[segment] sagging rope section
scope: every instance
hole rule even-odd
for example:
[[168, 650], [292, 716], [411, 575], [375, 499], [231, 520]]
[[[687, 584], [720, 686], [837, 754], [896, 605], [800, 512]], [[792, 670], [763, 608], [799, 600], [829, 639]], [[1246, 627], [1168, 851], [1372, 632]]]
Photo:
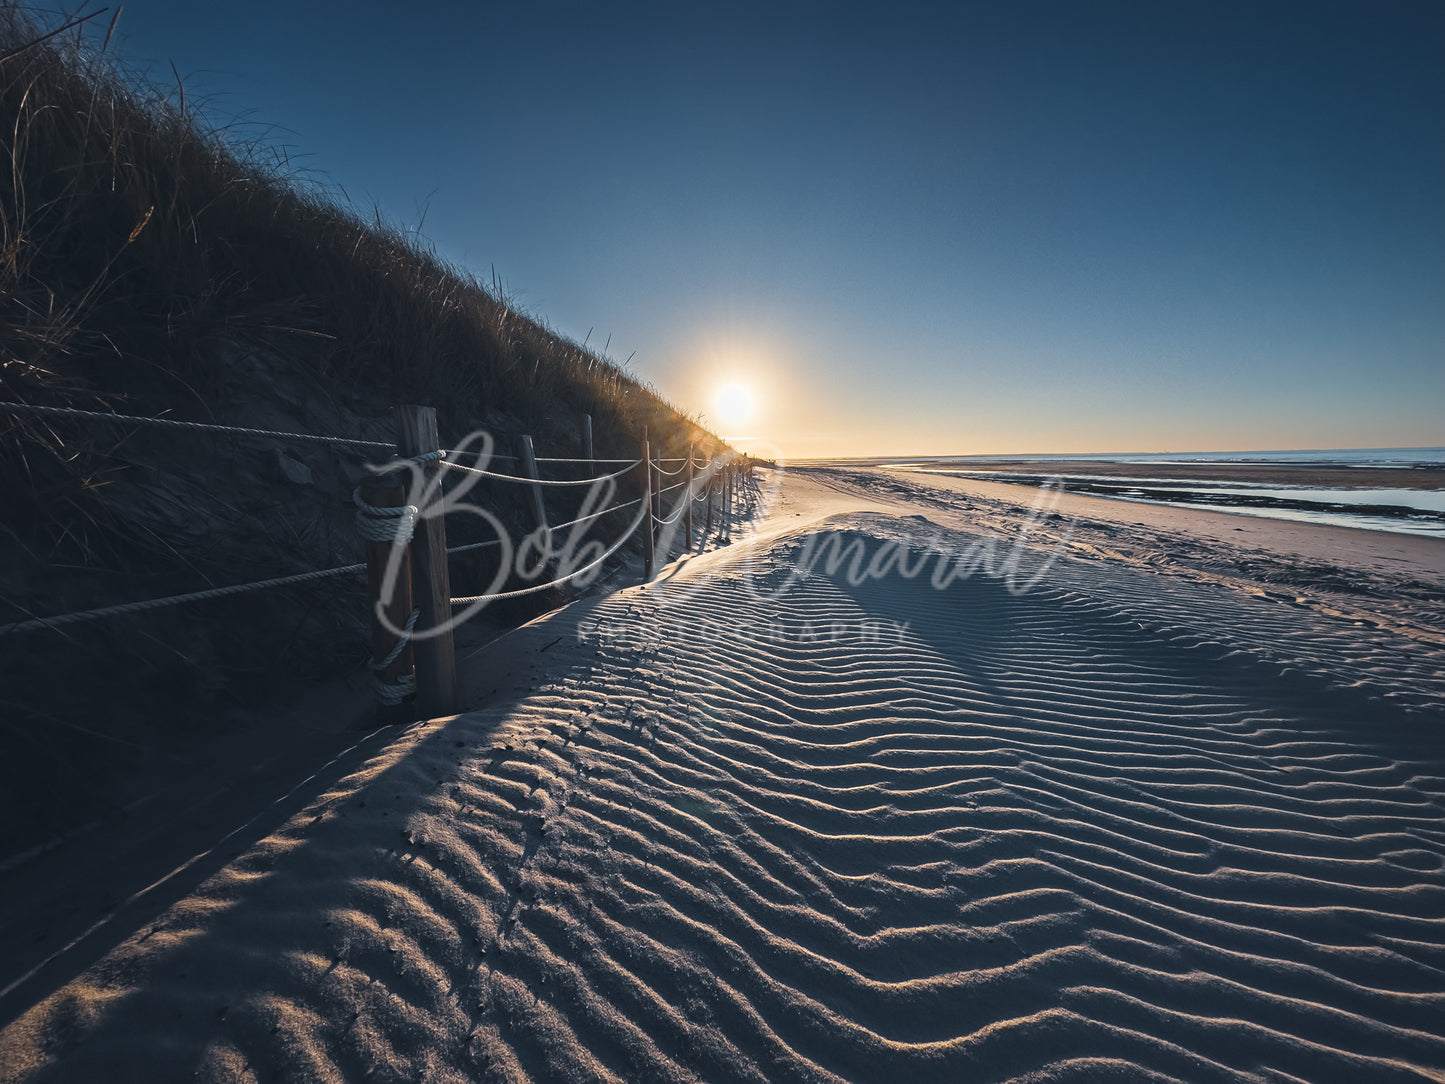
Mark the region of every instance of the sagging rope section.
[[605, 480], [620, 478], [641, 463], [641, 459], [632, 461], [622, 468], [614, 472], [584, 479], [545, 479], [511, 475], [488, 471], [451, 462], [443, 462], [439, 465], [445, 468], [462, 471], [498, 481], [549, 487], [568, 487], [589, 486]]
[[[58, 628], [83, 621], [130, 614], [367, 571], [367, 562], [257, 581], [0, 625], [0, 636], [23, 631]], [[0, 413], [79, 418], [117, 425], [137, 425], [358, 448], [392, 450], [390, 443], [324, 435], [249, 428], [158, 417], [135, 416], [71, 408], [0, 402]], [[379, 474], [436, 461], [444, 469], [461, 471], [497, 481], [556, 488], [588, 486], [620, 478], [642, 464], [643, 460], [549, 457], [535, 460], [542, 464], [622, 465], [611, 472], [583, 479], [547, 479], [506, 474], [446, 461], [448, 456], [473, 455], [485, 462], [498, 458], [516, 462], [516, 457], [486, 453], [437, 450], [389, 463]], [[636, 517], [618, 539], [594, 560], [558, 579], [515, 590], [449, 599], [453, 607], [520, 597], [563, 585], [590, 573], [616, 554], [649, 519], [648, 502], [640, 498], [593, 512], [547, 530], [581, 526], [607, 514], [642, 505]], [[422, 510], [412, 503], [386, 507], [369, 503], [358, 485], [353, 492], [356, 532], [366, 541], [401, 546], [412, 542]], [[396, 705], [414, 695], [418, 684], [414, 667], [386, 682], [383, 676], [407, 648], [423, 611], [412, 609], [387, 655], [368, 663], [378, 697], [386, 705]], [[690, 457], [652, 461], [651, 467], [660, 476], [674, 477], [691, 468], [708, 466]], [[657, 526], [675, 525], [692, 503], [711, 499], [711, 485], [701, 495], [685, 494], [668, 518], [654, 521]], [[502, 544], [501, 538], [446, 548], [449, 555]], [[658, 490], [660, 495], [689, 485], [684, 480]], [[664, 461], [679, 464], [672, 471], [661, 466]]]
[[166, 418], [122, 415], [105, 412], [81, 410], [77, 408], [45, 406], [0, 401], [0, 412], [79, 417], [116, 424], [137, 424], [239, 435], [368, 448], [393, 449], [393, 444], [357, 439], [227, 426], [217, 424], [193, 422]]
[[231, 596], [254, 590], [297, 584], [350, 573], [364, 572], [367, 567], [365, 562], [336, 568], [308, 572], [261, 581], [206, 590], [162, 598], [121, 604], [96, 609], [22, 621], [0, 626], [0, 636], [18, 632], [57, 627], [89, 620], [142, 612], [158, 608]]
[[616, 542], [592, 562], [558, 579], [529, 587], [505, 592], [454, 598], [450, 600], [453, 606], [466, 605], [485, 601], [487, 602], [529, 595], [561, 585], [579, 577], [599, 566], [619, 550], [632, 536], [647, 518], [648, 508], [644, 506], [628, 528]]
[[673, 513], [667, 518], [658, 520], [657, 525], [661, 527], [669, 526], [676, 523], [682, 516], [687, 508], [687, 501], [681, 501], [675, 509]]

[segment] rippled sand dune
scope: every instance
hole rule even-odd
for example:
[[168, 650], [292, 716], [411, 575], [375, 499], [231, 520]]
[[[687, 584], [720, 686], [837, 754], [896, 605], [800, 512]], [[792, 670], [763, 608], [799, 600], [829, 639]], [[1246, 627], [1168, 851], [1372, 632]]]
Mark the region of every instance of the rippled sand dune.
[[[1442, 777], [1438, 651], [1390, 651], [1348, 623], [1202, 585], [1058, 559], [1026, 593], [981, 573], [937, 589], [928, 576], [794, 574], [812, 528], [695, 562], [663, 585], [627, 591], [553, 616], [547, 679], [520, 701], [413, 728], [367, 766], [3, 1033], [0, 1078], [15, 1080], [221, 1079], [637, 1081], [1437, 1081], [1445, 1078], [1445, 787]], [[916, 521], [856, 515], [821, 526], [839, 542], [876, 548], [922, 529]]]

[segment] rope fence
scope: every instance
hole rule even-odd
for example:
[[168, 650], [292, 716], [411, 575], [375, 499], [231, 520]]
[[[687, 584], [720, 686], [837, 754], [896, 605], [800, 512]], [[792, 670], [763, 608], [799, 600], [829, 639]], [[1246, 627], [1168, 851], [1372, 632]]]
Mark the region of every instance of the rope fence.
[[611, 459], [595, 458], [589, 459], [577, 458], [537, 457], [537, 463], [560, 464], [573, 464], [604, 465], [627, 464], [631, 466], [637, 465], [641, 460]]
[[144, 417], [83, 410], [74, 408], [42, 406], [0, 401], [0, 413], [70, 416], [119, 424], [133, 424], [289, 440], [363, 448], [394, 450], [394, 444], [348, 438], [227, 426], [210, 423], [202, 423], [157, 417]]
[[[645, 439], [639, 459], [593, 458], [591, 419], [585, 416], [582, 441], [587, 457], [536, 457], [526, 436], [520, 456], [439, 448], [433, 408], [401, 405], [393, 412], [399, 436], [396, 443], [19, 403], [0, 402], [0, 413], [69, 418], [115, 425], [155, 427], [390, 452], [394, 459], [373, 469], [377, 475], [353, 491], [355, 530], [368, 549], [366, 562], [2, 624], [0, 636], [48, 629], [366, 572], [370, 586], [372, 631], [371, 679], [385, 711], [398, 712], [414, 697], [430, 718], [455, 710], [454, 654], [451, 637], [453, 607], [477, 607], [459, 619], [470, 617], [490, 602], [530, 595], [576, 581], [597, 570], [641, 530], [644, 537], [644, 579], [653, 577], [657, 531], [684, 522], [684, 550], [693, 549], [693, 506], [706, 504], [703, 538], [712, 531], [715, 501], [725, 530], [730, 530], [738, 479], [751, 472], [751, 460], [734, 456], [711, 460], [694, 456], [654, 458]], [[442, 472], [456, 472], [531, 488], [545, 566], [570, 549], [599, 517], [639, 507], [622, 535], [588, 564], [541, 583], [513, 590], [452, 597], [449, 586], [448, 557], [503, 545], [503, 537], [447, 547], [445, 537], [446, 499], [424, 509], [406, 501], [407, 490], [396, 476], [406, 467], [425, 484], [423, 494], [439, 493]], [[597, 486], [618, 480], [636, 471], [642, 495], [549, 526], [541, 490]], [[456, 463], [464, 455], [523, 464], [525, 476]], [[589, 477], [573, 479], [540, 477], [537, 464], [589, 467]], [[668, 517], [660, 516], [659, 497], [686, 488]], [[554, 547], [553, 531], [573, 530], [561, 547]], [[653, 481], [686, 474], [665, 488]], [[618, 468], [591, 475], [599, 467]]]
[[602, 554], [588, 564], [566, 575], [548, 582], [510, 591], [455, 598], [450, 600], [452, 605], [467, 605], [525, 596], [547, 590], [578, 578], [598, 567], [620, 549], [646, 520], [648, 509], [644, 508], [639, 513], [630, 526], [618, 540]]
[[610, 512], [620, 511], [641, 503], [641, 497], [630, 501], [609, 507], [561, 524], [556, 525], [551, 529], [558, 530], [593, 520]]
[[685, 502], [680, 502], [672, 514], [667, 518], [659, 520], [657, 526], [669, 526], [674, 524], [680, 520], [690, 506]]
[[499, 481], [521, 484], [563, 488], [593, 485], [601, 481], [619, 478], [643, 462], [639, 459], [628, 462], [625, 467], [612, 473], [583, 479], [565, 479], [561, 480], [514, 476], [484, 470], [455, 463], [442, 462], [441, 466], [450, 469], [457, 470]]
[[[624, 464], [635, 465], [639, 461], [620, 458], [574, 457], [536, 457], [537, 463], [558, 464], [609, 465]], [[465, 455], [515, 462], [521, 461], [522, 457], [495, 452], [468, 450], [445, 450], [445, 455], [450, 459]]]
[[120, 604], [96, 609], [22, 621], [0, 626], [0, 636], [39, 629], [54, 628], [83, 621], [143, 612], [163, 607], [203, 601], [235, 595], [254, 590], [291, 585], [352, 573], [364, 572], [368, 566], [364, 563], [303, 573], [256, 582], [211, 589], [157, 599]]

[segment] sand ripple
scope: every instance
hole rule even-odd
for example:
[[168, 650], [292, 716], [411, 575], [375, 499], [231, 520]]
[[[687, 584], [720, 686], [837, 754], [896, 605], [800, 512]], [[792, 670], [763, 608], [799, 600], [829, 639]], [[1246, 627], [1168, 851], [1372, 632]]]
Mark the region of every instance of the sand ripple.
[[[685, 605], [667, 590], [627, 591], [590, 612], [610, 636], [581, 645], [523, 702], [419, 728], [4, 1034], [6, 1079], [211, 1079], [685, 1081], [1102, 1080], [1425, 1081], [1445, 1076], [1445, 811], [1437, 723], [1439, 656], [1378, 642], [1317, 614], [1142, 575], [1063, 564], [1022, 597], [979, 575], [941, 591], [897, 576], [859, 586], [818, 574], [760, 601], [750, 585], [782, 582], [796, 539], [691, 580]], [[705, 618], [746, 634], [742, 642], [654, 634], [670, 622]]]

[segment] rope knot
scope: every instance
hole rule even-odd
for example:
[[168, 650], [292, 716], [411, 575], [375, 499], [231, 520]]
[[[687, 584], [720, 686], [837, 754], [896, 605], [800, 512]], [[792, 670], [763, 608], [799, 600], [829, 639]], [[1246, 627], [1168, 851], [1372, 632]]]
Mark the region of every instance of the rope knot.
[[405, 545], [412, 540], [419, 509], [413, 505], [386, 507], [375, 506], [366, 501], [358, 486], [353, 492], [353, 500], [358, 509], [355, 518], [357, 532], [367, 541], [388, 542], [398, 545]]
[[413, 610], [408, 617], [395, 644], [385, 657], [368, 663], [372, 676], [373, 685], [382, 703], [389, 706], [400, 703], [416, 692], [416, 678], [415, 669], [397, 676], [394, 682], [385, 682], [381, 675], [400, 655], [408, 643], [421, 612], [419, 608]]

